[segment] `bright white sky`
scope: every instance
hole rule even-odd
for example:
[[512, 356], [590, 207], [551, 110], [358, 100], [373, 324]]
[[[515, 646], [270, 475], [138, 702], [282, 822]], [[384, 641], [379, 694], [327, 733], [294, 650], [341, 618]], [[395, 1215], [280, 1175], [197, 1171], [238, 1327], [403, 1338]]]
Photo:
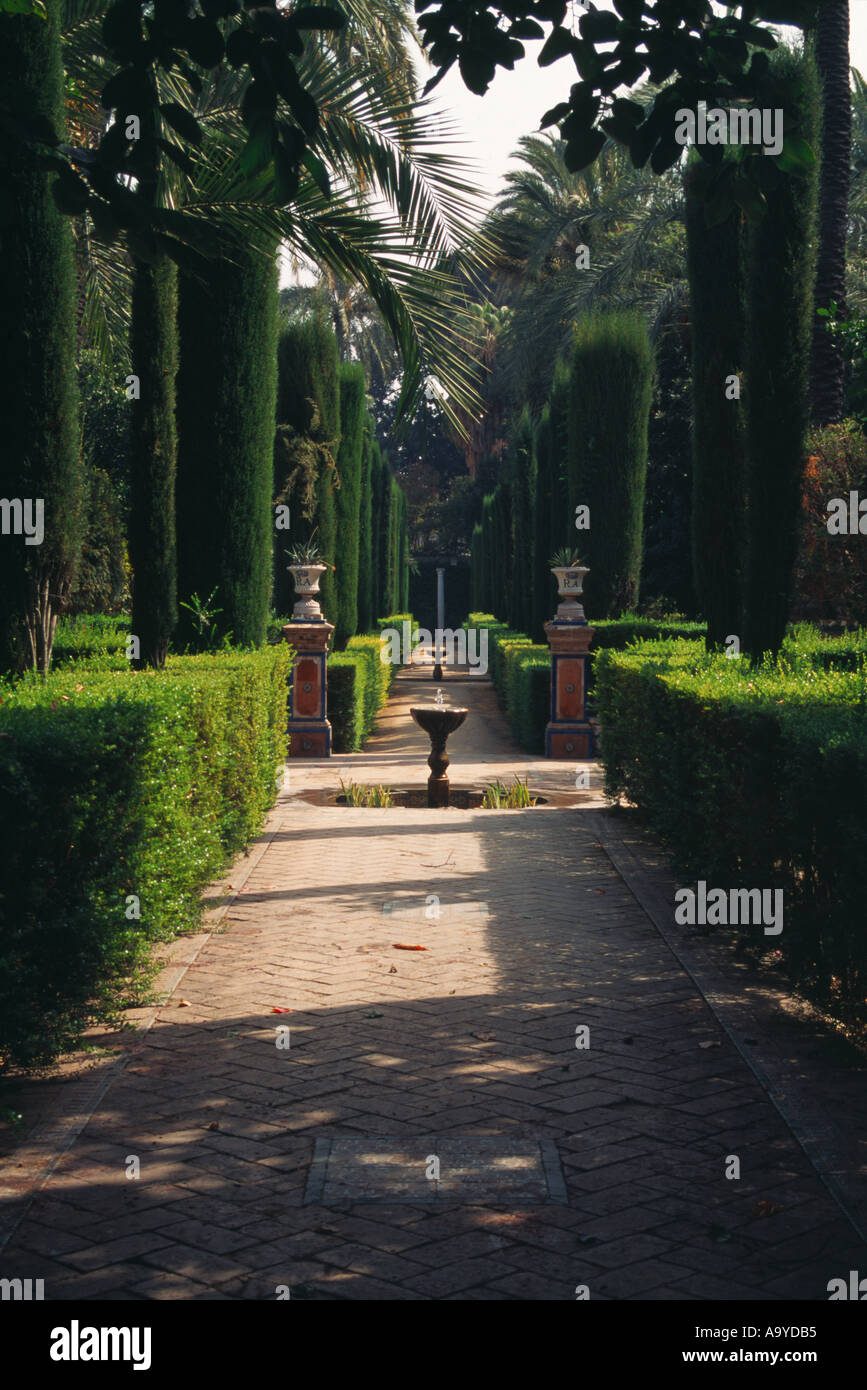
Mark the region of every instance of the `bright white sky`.
[[[549, 67], [540, 68], [535, 60], [542, 43], [526, 43], [527, 55], [511, 73], [499, 68], [490, 88], [484, 97], [478, 97], [466, 89], [455, 66], [432, 94], [439, 106], [450, 112], [455, 123], [467, 137], [466, 147], [459, 151], [477, 164], [479, 185], [493, 199], [520, 136], [537, 131], [542, 114], [558, 101], [567, 99], [570, 86], [578, 78], [571, 60], [568, 56]], [[850, 63], [867, 76], [867, 0], [850, 0]], [[609, 0], [596, 0], [600, 8], [612, 8]]]

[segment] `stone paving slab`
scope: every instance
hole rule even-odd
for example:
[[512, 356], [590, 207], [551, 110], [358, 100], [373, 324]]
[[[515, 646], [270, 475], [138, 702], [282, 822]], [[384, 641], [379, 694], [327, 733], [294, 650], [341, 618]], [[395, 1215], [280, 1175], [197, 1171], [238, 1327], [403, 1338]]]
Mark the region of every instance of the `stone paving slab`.
[[[585, 811], [604, 806], [595, 765], [590, 792], [573, 793], [575, 766], [540, 763], [513, 748], [487, 682], [472, 676], [461, 685], [472, 714], [450, 745], [454, 781], [515, 772], [562, 795], [563, 803], [525, 812], [342, 808], [301, 800], [299, 794], [336, 789], [339, 776], [372, 782], [388, 772], [403, 785], [425, 781], [424, 748], [405, 712], [419, 690], [412, 672], [401, 674], [381, 732], [359, 756], [292, 767], [247, 878], [126, 1063], [115, 1071], [87, 1121], [33, 1197], [2, 1257], [2, 1277], [45, 1277], [48, 1299], [260, 1299], [286, 1284], [300, 1297], [326, 1299], [572, 1299], [581, 1283], [598, 1299], [826, 1299], [828, 1281], [867, 1264], [863, 1243], [706, 1000], [614, 867]], [[353, 1189], [307, 1201], [317, 1144], [381, 1144], [414, 1157], [430, 1135], [441, 1146], [495, 1143], [505, 1152], [556, 1154], [567, 1202], [527, 1200], [518, 1194], [477, 1189], [453, 1201], [362, 1201]], [[435, 898], [440, 915], [418, 915]], [[735, 1157], [741, 1177], [725, 1177]]]

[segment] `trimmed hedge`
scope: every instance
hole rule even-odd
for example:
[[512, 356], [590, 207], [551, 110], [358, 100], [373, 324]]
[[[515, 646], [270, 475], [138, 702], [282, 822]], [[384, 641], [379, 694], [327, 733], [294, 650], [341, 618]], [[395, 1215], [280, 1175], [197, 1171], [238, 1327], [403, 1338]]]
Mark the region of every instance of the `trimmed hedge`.
[[[198, 926], [201, 890], [257, 832], [275, 795], [275, 774], [286, 753], [286, 712], [290, 649], [285, 645], [253, 651], [170, 658], [163, 673], [71, 665], [44, 680], [27, 678], [4, 690], [0, 716], [0, 821], [6, 871], [0, 896], [0, 1055], [5, 1065], [44, 1065], [75, 1045], [92, 1021], [111, 1021], [151, 975], [150, 944]], [[130, 894], [140, 899], [140, 920], [126, 919]]]
[[357, 752], [374, 729], [379, 712], [386, 703], [394, 675], [394, 667], [381, 659], [383, 644], [381, 633], [384, 628], [397, 627], [406, 619], [414, 626], [414, 621], [411, 614], [397, 614], [378, 620], [380, 633], [351, 637], [344, 652], [329, 655], [327, 665], [328, 695], [328, 717], [332, 727], [333, 748], [336, 753]]
[[606, 790], [612, 798], [624, 794], [638, 806], [669, 848], [677, 871], [686, 882], [702, 879], [713, 886], [784, 889], [783, 932], [767, 938], [758, 927], [747, 928], [755, 948], [779, 947], [794, 978], [832, 1007], [863, 1017], [867, 985], [867, 935], [863, 930], [863, 866], [867, 859], [867, 665], [853, 671], [818, 669], [814, 653], [791, 642], [781, 661], [751, 668], [747, 661], [702, 652], [693, 641], [642, 643], [625, 651], [602, 651], [597, 662], [597, 695], [602, 722]]
[[534, 752], [544, 752], [544, 733], [549, 717], [550, 695], [550, 654], [548, 646], [535, 644], [524, 634], [515, 632], [489, 614], [471, 613], [464, 624], [465, 630], [486, 628], [488, 636], [488, 670], [501, 706], [505, 711], [512, 732], [522, 747]]

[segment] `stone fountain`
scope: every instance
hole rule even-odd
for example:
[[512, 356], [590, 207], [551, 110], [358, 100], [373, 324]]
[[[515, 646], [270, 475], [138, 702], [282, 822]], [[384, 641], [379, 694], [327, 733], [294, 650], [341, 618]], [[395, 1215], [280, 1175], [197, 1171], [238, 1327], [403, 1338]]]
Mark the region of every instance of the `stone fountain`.
[[443, 702], [442, 690], [438, 690], [435, 703], [410, 708], [410, 712], [416, 723], [428, 734], [431, 744], [431, 752], [427, 762], [432, 771], [428, 781], [428, 807], [449, 807], [449, 781], [446, 770], [449, 766], [450, 760], [446, 752], [446, 745], [449, 735], [462, 725], [468, 713], [468, 708], [451, 706]]

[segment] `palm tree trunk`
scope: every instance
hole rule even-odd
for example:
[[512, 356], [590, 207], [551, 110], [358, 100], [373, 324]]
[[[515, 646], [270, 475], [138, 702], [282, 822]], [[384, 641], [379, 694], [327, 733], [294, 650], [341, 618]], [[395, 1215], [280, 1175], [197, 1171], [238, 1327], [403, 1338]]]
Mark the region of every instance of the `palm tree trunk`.
[[[819, 10], [814, 35], [815, 55], [823, 86], [823, 122], [820, 197], [820, 234], [814, 308], [827, 308], [836, 303], [838, 316], [845, 316], [846, 241], [851, 149], [851, 105], [849, 79], [849, 0], [827, 0]], [[820, 319], [814, 320], [811, 371], [811, 413], [813, 423], [820, 426], [841, 420], [844, 407], [844, 355]]]

